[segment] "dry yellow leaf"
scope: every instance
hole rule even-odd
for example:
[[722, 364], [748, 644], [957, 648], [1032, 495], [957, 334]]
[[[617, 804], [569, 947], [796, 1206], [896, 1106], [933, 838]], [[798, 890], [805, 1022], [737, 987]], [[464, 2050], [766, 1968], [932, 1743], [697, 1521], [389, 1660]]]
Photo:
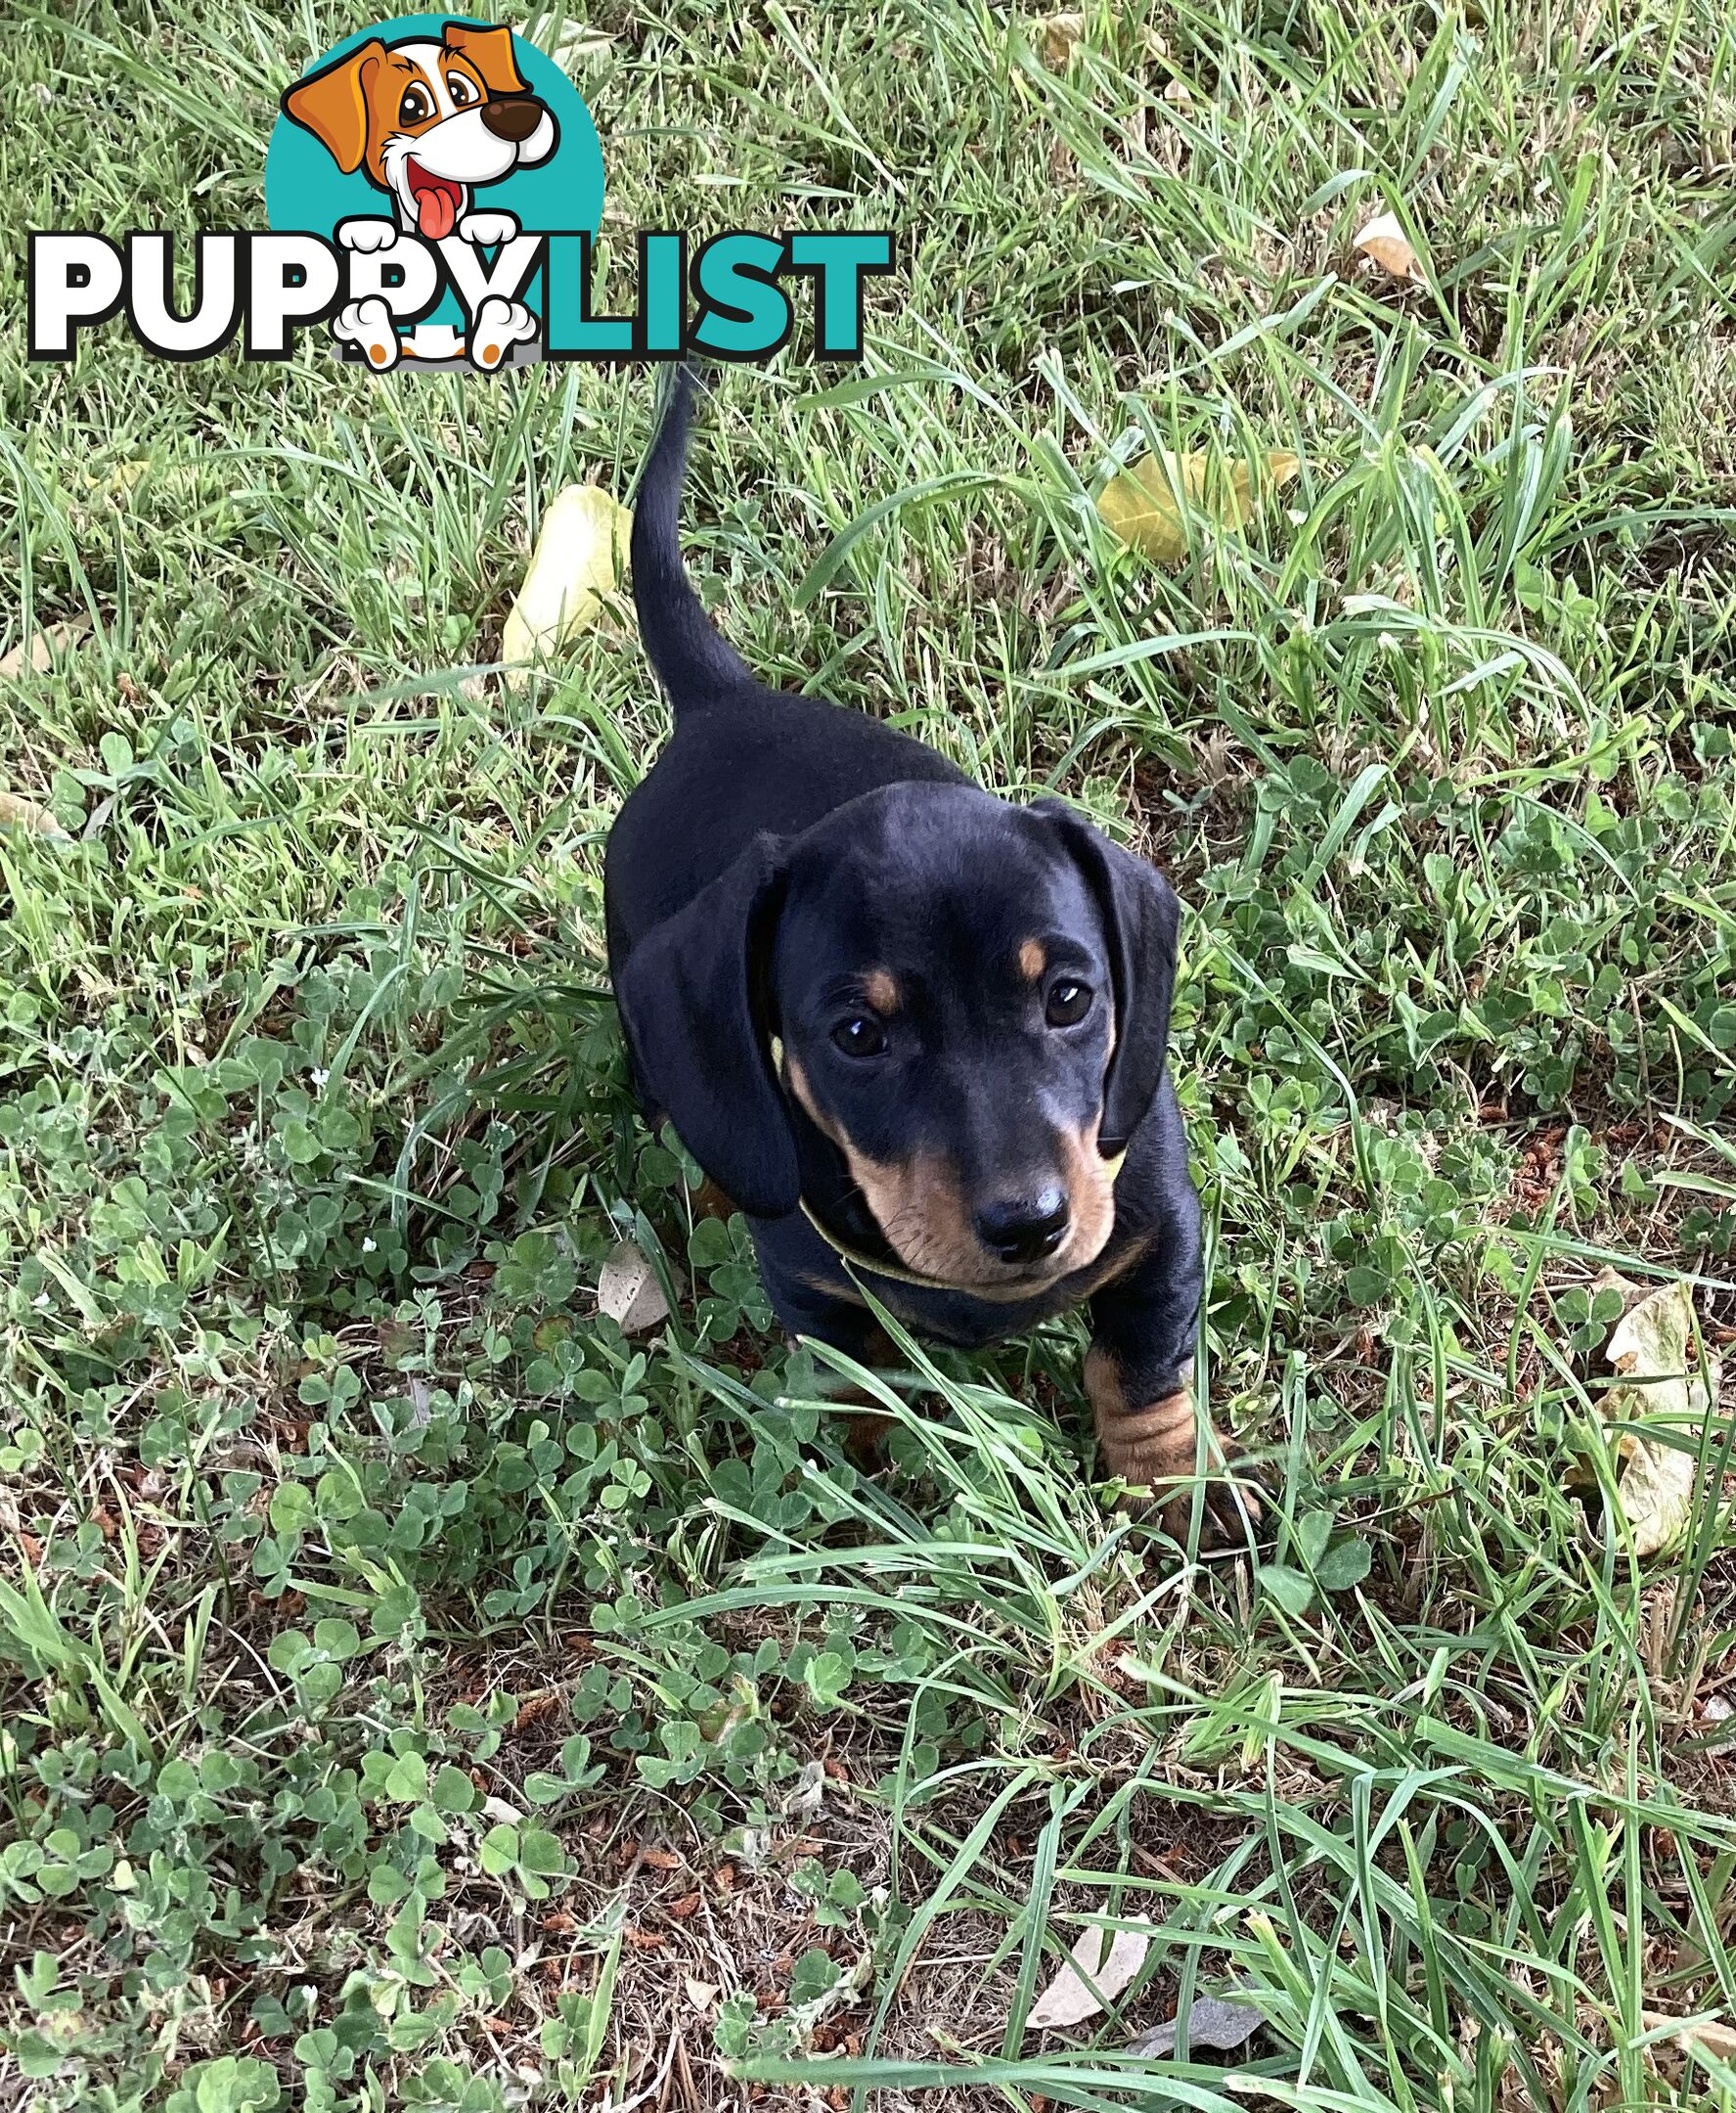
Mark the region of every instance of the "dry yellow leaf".
[[[1066, 10], [1033, 20], [1031, 26], [1040, 40], [1043, 63], [1052, 71], [1065, 72], [1074, 53], [1086, 36], [1087, 17], [1083, 11]], [[1148, 61], [1167, 61], [1170, 52], [1164, 38], [1148, 26], [1136, 27], [1137, 55]], [[1118, 43], [1126, 47], [1129, 25], [1115, 22], [1109, 25]], [[1180, 99], [1166, 91], [1166, 98], [1172, 101], [1187, 100], [1187, 91], [1182, 87]], [[1171, 82], [1172, 89], [1180, 87], [1180, 82]]]
[[1135, 1923], [1116, 1929], [1104, 1957], [1105, 1931], [1098, 1925], [1088, 1926], [1074, 1945], [1067, 1959], [1034, 2004], [1026, 2020], [1026, 2032], [1072, 2026], [1091, 2018], [1131, 1985], [1143, 1963], [1151, 1942], [1152, 1924]]
[[1708, 2018], [1691, 2020], [1647, 2009], [1641, 2012], [1642, 2025], [1649, 2032], [1669, 2028], [1677, 2046], [1690, 2052], [1704, 2052], [1724, 2063], [1736, 2063], [1736, 2029], [1718, 2019]]
[[[1239, 528], [1252, 515], [1257, 499], [1254, 471], [1246, 460], [1229, 460], [1207, 451], [1173, 452], [1161, 449], [1111, 479], [1097, 501], [1104, 519], [1123, 540], [1159, 563], [1176, 564], [1187, 555], [1186, 508], [1195, 508], [1223, 528]], [[1261, 457], [1261, 489], [1277, 490], [1298, 475], [1302, 459], [1288, 451], [1272, 451]]]
[[595, 621], [604, 600], [617, 586], [628, 546], [632, 513], [597, 485], [577, 484], [562, 489], [547, 508], [525, 578], [504, 627], [502, 649], [509, 687], [522, 684], [526, 662], [547, 657]]
[[615, 46], [615, 37], [590, 23], [576, 22], [568, 26], [550, 54], [563, 69], [576, 78], [580, 68], [597, 65], [612, 56]]
[[131, 492], [149, 472], [153, 466], [151, 458], [134, 458], [117, 463], [106, 472], [88, 472], [86, 481], [94, 489], [99, 488], [114, 496], [120, 496]]
[[17, 827], [37, 834], [61, 840], [68, 840], [67, 834], [53, 815], [46, 807], [16, 793], [0, 790], [0, 827]]
[[54, 659], [70, 649], [90, 627], [90, 618], [82, 615], [51, 624], [32, 633], [26, 642], [22, 641], [0, 658], [0, 678], [17, 678], [28, 667], [33, 672], [45, 672], [53, 665]]
[[[1693, 1300], [1690, 1285], [1678, 1281], [1632, 1299], [1610, 1336], [1607, 1355], [1619, 1378], [1593, 1405], [1606, 1427], [1654, 1419], [1665, 1421], [1678, 1439], [1688, 1440], [1692, 1423], [1707, 1416], [1716, 1381], [1710, 1392], [1696, 1354]], [[1669, 1551], [1681, 1541], [1689, 1522], [1697, 1469], [1694, 1454], [1639, 1431], [1625, 1430], [1617, 1438], [1617, 1493], [1636, 1555], [1645, 1556]], [[1629, 1294], [1635, 1288], [1608, 1271], [1597, 1282]]]
[[1052, 70], [1061, 71], [1068, 66], [1074, 49], [1084, 36], [1087, 20], [1083, 12], [1063, 11], [1042, 19], [1033, 25], [1041, 35], [1044, 64]]
[[1417, 255], [1396, 215], [1388, 210], [1368, 221], [1355, 239], [1354, 247], [1373, 261], [1391, 277], [1412, 284], [1425, 284], [1426, 280]]
[[1695, 1473], [1695, 1457], [1675, 1448], [1653, 1444], [1628, 1432], [1620, 1441], [1622, 1464], [1617, 1485], [1623, 1508], [1630, 1526], [1635, 1555], [1646, 1556], [1669, 1551], [1683, 1538], [1689, 1519]]
[[668, 1317], [669, 1305], [649, 1260], [632, 1239], [620, 1239], [603, 1263], [598, 1286], [599, 1312], [616, 1322], [628, 1336], [647, 1331]]

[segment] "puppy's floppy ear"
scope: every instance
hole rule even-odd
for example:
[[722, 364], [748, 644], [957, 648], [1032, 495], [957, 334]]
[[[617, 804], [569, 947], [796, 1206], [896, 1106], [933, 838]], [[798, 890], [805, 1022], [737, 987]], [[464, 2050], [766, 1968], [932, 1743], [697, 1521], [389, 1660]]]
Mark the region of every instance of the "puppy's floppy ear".
[[1180, 904], [1167, 881], [1150, 863], [1121, 849], [1058, 799], [1034, 802], [1034, 810], [1053, 825], [1095, 896], [1109, 945], [1115, 1003], [1115, 1040], [1106, 1073], [1099, 1144], [1106, 1154], [1121, 1148], [1148, 1109], [1160, 1082], [1166, 1054], [1177, 960]]
[[510, 27], [484, 27], [449, 21], [443, 27], [442, 40], [447, 49], [463, 54], [474, 65], [491, 97], [525, 94], [526, 84], [517, 71]]
[[616, 982], [616, 996], [640, 1089], [670, 1119], [687, 1149], [735, 1203], [751, 1216], [779, 1217], [794, 1209], [800, 1196], [796, 1149], [784, 1100], [772, 1065], [758, 1003], [783, 885], [781, 844], [772, 835], [761, 835], [685, 907], [652, 928], [633, 949]]
[[281, 102], [285, 113], [315, 135], [325, 145], [343, 173], [351, 174], [360, 166], [366, 150], [368, 133], [368, 90], [377, 67], [387, 57], [384, 43], [375, 37], [320, 71], [290, 86]]

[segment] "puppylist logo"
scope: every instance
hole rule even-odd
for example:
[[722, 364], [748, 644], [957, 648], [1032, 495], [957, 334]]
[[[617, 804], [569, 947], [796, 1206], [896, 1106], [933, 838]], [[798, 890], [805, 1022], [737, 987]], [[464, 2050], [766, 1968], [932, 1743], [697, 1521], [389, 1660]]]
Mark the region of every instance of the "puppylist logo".
[[[27, 270], [30, 359], [69, 360], [80, 335], [121, 318], [148, 350], [184, 362], [217, 355], [239, 335], [247, 360], [289, 359], [303, 329], [325, 327], [342, 359], [374, 370], [500, 372], [538, 360], [656, 361], [699, 353], [723, 360], [764, 361], [792, 338], [799, 292], [811, 288], [813, 356], [826, 361], [861, 357], [866, 279], [892, 270], [892, 236], [882, 232], [720, 233], [700, 243], [675, 229], [637, 236], [637, 298], [630, 313], [595, 314], [592, 292], [605, 179], [597, 130], [583, 98], [556, 62], [506, 26], [441, 15], [414, 15], [371, 25], [340, 41], [285, 92], [266, 155], [266, 231], [134, 231], [119, 241], [84, 230], [31, 233]], [[176, 250], [192, 252], [190, 291], [176, 289]]]
[[540, 351], [543, 318], [528, 301], [543, 266], [538, 231], [597, 233], [604, 178], [597, 135], [586, 107], [563, 73], [502, 27], [423, 17], [368, 31], [338, 47], [286, 92], [266, 158], [266, 201], [271, 226], [330, 237], [350, 259], [342, 302], [331, 320], [332, 335], [343, 351], [381, 373], [401, 363], [448, 366], [464, 361], [487, 373]]

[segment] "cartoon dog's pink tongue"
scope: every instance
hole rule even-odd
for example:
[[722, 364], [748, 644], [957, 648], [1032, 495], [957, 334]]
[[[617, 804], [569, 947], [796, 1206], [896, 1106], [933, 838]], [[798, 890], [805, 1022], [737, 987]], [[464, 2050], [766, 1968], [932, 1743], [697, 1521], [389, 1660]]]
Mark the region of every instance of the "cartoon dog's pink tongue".
[[416, 205], [419, 231], [424, 240], [439, 241], [450, 235], [455, 227], [462, 193], [457, 185], [431, 174], [413, 159], [405, 164], [409, 187]]

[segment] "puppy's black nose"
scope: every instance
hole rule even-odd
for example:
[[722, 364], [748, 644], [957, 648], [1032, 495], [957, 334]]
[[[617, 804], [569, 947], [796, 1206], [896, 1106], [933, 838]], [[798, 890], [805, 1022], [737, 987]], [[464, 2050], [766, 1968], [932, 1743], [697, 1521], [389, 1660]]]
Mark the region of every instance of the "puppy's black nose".
[[1070, 1217], [1068, 1198], [1060, 1187], [1048, 1186], [1036, 1192], [1010, 1196], [989, 1204], [976, 1212], [975, 1225], [980, 1239], [1002, 1260], [1010, 1264], [1030, 1264], [1053, 1254], [1067, 1235]]
[[535, 131], [544, 113], [544, 106], [537, 98], [526, 95], [491, 99], [482, 105], [480, 114], [486, 128], [497, 137], [510, 142], [522, 142]]

